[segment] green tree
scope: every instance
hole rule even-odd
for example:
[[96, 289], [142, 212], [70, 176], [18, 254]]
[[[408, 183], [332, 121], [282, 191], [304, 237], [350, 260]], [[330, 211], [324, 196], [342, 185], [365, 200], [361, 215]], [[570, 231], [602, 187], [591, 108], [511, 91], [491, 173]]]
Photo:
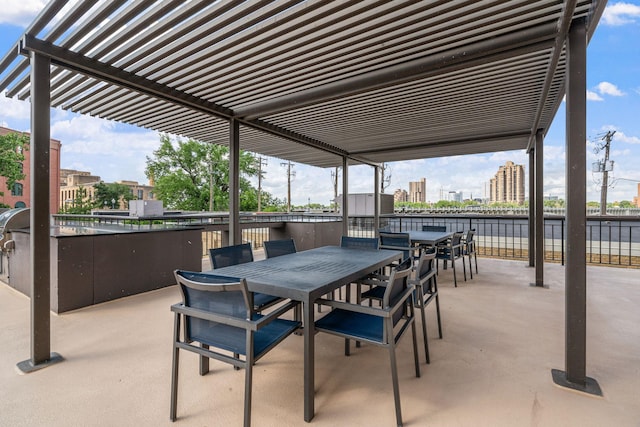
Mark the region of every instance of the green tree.
[[101, 182], [94, 185], [94, 199], [95, 197], [94, 207], [99, 208], [104, 208], [120, 207], [120, 201], [124, 201], [125, 207], [128, 207], [128, 202], [134, 198], [130, 188], [127, 185], [118, 183], [107, 183]]
[[67, 205], [62, 208], [63, 213], [72, 214], [90, 214], [93, 206], [93, 202], [87, 197], [87, 191], [85, 187], [79, 186], [71, 205]]
[[[147, 157], [145, 173], [148, 178], [153, 181], [157, 198], [163, 201], [167, 208], [197, 211], [209, 210], [222, 211], [229, 209], [229, 150], [226, 146], [204, 143], [192, 140], [178, 140], [174, 142], [167, 135], [161, 135], [159, 148], [154, 152], [152, 157]], [[241, 151], [239, 160], [240, 172], [240, 210], [257, 210], [257, 190], [251, 186], [248, 177], [258, 176], [258, 165], [254, 155], [248, 152]], [[271, 197], [262, 191], [263, 203]]]
[[[0, 136], [0, 176], [5, 177], [7, 190], [11, 190], [17, 181], [22, 181], [25, 177], [23, 170], [23, 163], [25, 159], [23, 152], [28, 149], [29, 140], [26, 135], [15, 132]], [[4, 195], [3, 189], [0, 189], [0, 196]]]

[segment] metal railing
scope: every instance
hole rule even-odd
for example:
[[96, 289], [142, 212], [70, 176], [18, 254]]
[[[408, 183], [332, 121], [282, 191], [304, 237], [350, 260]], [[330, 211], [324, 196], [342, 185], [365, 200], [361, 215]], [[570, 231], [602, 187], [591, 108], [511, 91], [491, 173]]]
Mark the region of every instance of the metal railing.
[[[528, 260], [528, 217], [523, 215], [481, 215], [477, 214], [459, 215], [419, 215], [395, 214], [381, 216], [381, 226], [389, 226], [392, 231], [421, 230], [423, 225], [445, 225], [449, 231], [476, 230], [477, 252], [481, 256], [523, 260]], [[587, 260], [589, 264], [609, 265], [640, 268], [640, 217], [628, 216], [588, 216], [587, 221]], [[207, 256], [206, 249], [222, 246], [222, 233], [228, 230], [228, 215], [224, 213], [215, 214], [201, 213], [138, 218], [126, 216], [54, 215], [54, 225], [79, 225], [92, 226], [109, 224], [130, 228], [163, 228], [179, 226], [203, 226], [203, 256]], [[262, 242], [270, 239], [270, 226], [275, 227], [284, 222], [311, 222], [342, 221], [341, 216], [328, 214], [297, 214], [241, 214], [241, 224], [250, 225], [242, 230], [243, 241], [250, 242], [255, 249], [262, 247]], [[545, 261], [565, 263], [565, 220], [563, 216], [545, 215], [544, 223]], [[349, 218], [349, 235], [365, 237], [376, 235], [373, 216], [355, 216]]]

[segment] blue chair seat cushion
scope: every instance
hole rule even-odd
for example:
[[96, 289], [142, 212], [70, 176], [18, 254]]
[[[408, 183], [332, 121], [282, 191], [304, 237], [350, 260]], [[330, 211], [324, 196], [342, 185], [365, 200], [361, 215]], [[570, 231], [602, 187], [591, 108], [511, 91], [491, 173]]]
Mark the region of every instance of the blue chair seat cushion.
[[[248, 333], [245, 329], [223, 324], [205, 321], [201, 323], [200, 319], [191, 318], [191, 340], [199, 342], [214, 347], [242, 355], [246, 355], [246, 334]], [[254, 332], [254, 357], [258, 358], [265, 353], [275, 344], [279, 342], [300, 326], [299, 322], [278, 318], [266, 325], [262, 328]], [[256, 320], [263, 316], [256, 314], [253, 319]]]
[[348, 311], [340, 309], [333, 309], [315, 323], [316, 328], [334, 332], [338, 334], [350, 337], [382, 343], [383, 341], [383, 318], [367, 314]]
[[378, 300], [382, 300], [384, 296], [385, 290], [386, 292], [386, 287], [382, 286], [375, 286], [370, 289], [362, 293], [362, 297], [363, 299], [368, 298], [370, 298]]
[[282, 300], [282, 298], [266, 294], [255, 292], [253, 295], [254, 303], [254, 307], [256, 307], [257, 311], [261, 311], [262, 308], [268, 306], [277, 301]]

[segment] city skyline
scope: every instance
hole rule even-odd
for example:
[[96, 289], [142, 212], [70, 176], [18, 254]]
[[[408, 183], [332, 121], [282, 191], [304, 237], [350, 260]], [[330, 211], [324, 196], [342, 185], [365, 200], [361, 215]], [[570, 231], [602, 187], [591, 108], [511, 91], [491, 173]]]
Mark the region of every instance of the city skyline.
[[[599, 175], [591, 172], [591, 166], [601, 155], [593, 152], [597, 143], [607, 130], [617, 130], [611, 145], [611, 158], [614, 162], [614, 171], [610, 176], [609, 201], [633, 200], [640, 177], [640, 123], [636, 120], [640, 107], [640, 43], [628, 43], [640, 39], [640, 0], [630, 2], [611, 2], [607, 7], [587, 51], [587, 118], [588, 154], [587, 199], [594, 202], [600, 199]], [[69, 169], [90, 170], [110, 182], [126, 179], [149, 182], [144, 174], [146, 157], [159, 147], [160, 136], [153, 131], [56, 109], [51, 111], [51, 135], [62, 142], [61, 167]], [[440, 191], [460, 191], [466, 196], [489, 198], [487, 181], [505, 161], [528, 165], [528, 156], [523, 150], [388, 163], [389, 191], [422, 176], [426, 176], [430, 184], [426, 190], [426, 202], [438, 201]], [[563, 102], [545, 139], [544, 180], [544, 195], [565, 198], [565, 107]], [[333, 197], [332, 168], [324, 169], [296, 164], [296, 176], [292, 183], [292, 204], [305, 206], [309, 201], [329, 205]], [[5, 1], [5, 10], [0, 17], [0, 49], [3, 53], [11, 48], [44, 5], [46, 1]], [[29, 103], [0, 96], [0, 125], [21, 131], [29, 131]], [[281, 159], [270, 158], [264, 168], [266, 173], [261, 188], [282, 200], [287, 197], [287, 177], [280, 165]], [[352, 166], [349, 170], [349, 193], [373, 192], [373, 169], [367, 166]]]

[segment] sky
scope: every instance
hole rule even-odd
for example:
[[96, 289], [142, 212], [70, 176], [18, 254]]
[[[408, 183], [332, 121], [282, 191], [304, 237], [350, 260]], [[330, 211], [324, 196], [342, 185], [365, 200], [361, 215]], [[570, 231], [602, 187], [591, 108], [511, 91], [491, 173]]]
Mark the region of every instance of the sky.
[[[605, 155], [597, 149], [602, 137], [609, 130], [616, 132], [611, 143], [610, 160], [614, 160], [614, 170], [609, 175], [608, 201], [632, 200], [637, 194], [640, 181], [640, 0], [620, 2], [610, 0], [587, 51], [587, 176], [587, 200], [600, 201], [601, 174], [591, 172], [591, 165]], [[146, 159], [160, 145], [158, 132], [56, 109], [51, 109], [51, 135], [62, 142], [61, 168], [89, 171], [106, 182], [129, 180], [148, 183], [144, 173]], [[390, 178], [385, 193], [392, 193], [397, 189], [409, 190], [409, 182], [427, 178], [427, 201], [438, 202], [441, 193], [462, 192], [464, 199], [488, 197], [489, 181], [506, 161], [524, 165], [528, 174], [528, 155], [523, 151], [503, 152], [389, 163], [386, 176]], [[563, 102], [545, 139], [544, 158], [544, 195], [565, 198], [565, 110]], [[294, 163], [291, 188], [293, 205], [319, 203], [328, 206], [333, 198], [332, 169], [323, 169]], [[45, 4], [45, 0], [3, 0], [0, 15], [0, 57], [12, 47]], [[29, 102], [6, 98], [3, 93], [0, 97], [0, 126], [22, 131], [30, 131]], [[283, 201], [287, 196], [287, 175], [280, 159], [268, 158], [262, 188]], [[373, 192], [373, 168], [366, 166], [351, 166], [349, 170], [349, 193]], [[440, 174], [442, 170], [454, 168], [463, 172], [456, 174]]]

